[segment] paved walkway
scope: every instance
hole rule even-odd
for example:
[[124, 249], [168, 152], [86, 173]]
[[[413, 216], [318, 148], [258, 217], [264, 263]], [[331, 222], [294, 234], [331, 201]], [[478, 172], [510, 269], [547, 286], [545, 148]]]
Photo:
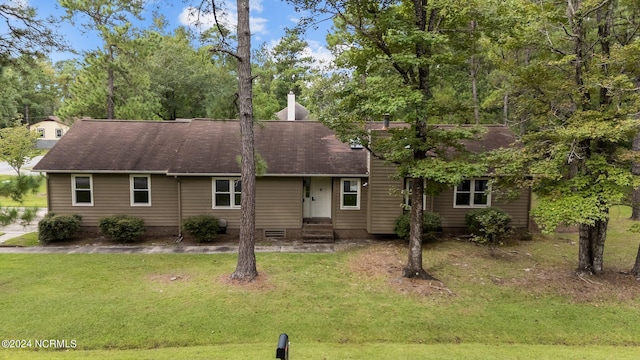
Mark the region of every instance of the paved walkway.
[[[124, 245], [118, 246], [98, 246], [89, 245], [85, 246], [46, 246], [24, 247], [0, 247], [0, 254], [31, 253], [85, 254], [193, 254], [211, 254], [234, 253], [238, 253], [238, 246], [230, 246], [226, 245], [214, 246], [183, 246], [179, 245], [173, 246], [128, 246]], [[299, 253], [330, 253], [336, 250], [334, 244], [310, 244], [306, 245], [289, 245], [267, 246], [256, 246], [255, 251], [259, 253], [272, 253], [276, 252]]]
[[33, 232], [38, 231], [38, 222], [43, 218], [47, 211], [46, 209], [39, 209], [36, 218], [28, 225], [22, 225], [18, 223], [11, 224], [0, 228], [0, 232], [5, 233], [2, 235], [0, 235], [0, 245], [7, 240], [24, 235], [24, 234]]

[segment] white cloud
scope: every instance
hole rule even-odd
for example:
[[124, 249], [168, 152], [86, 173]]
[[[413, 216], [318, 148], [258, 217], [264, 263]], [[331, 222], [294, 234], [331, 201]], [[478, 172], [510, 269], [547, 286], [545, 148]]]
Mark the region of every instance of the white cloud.
[[[178, 17], [181, 25], [190, 26], [195, 27], [202, 31], [206, 30], [214, 26], [216, 19], [212, 13], [200, 13], [195, 7], [185, 7]], [[223, 25], [231, 30], [235, 31], [237, 27], [237, 9], [234, 3], [230, 6], [221, 8], [217, 16], [218, 21]], [[261, 17], [250, 17], [251, 34], [268, 34], [267, 25], [268, 19]], [[252, 0], [250, 4], [253, 4], [252, 10], [259, 13], [263, 10], [261, 0]], [[232, 2], [226, 2], [226, 5]]]
[[311, 56], [314, 60], [314, 66], [321, 69], [325, 69], [333, 63], [334, 58], [330, 51], [325, 47], [318, 41], [312, 40], [307, 40], [308, 46], [304, 49], [305, 55]]

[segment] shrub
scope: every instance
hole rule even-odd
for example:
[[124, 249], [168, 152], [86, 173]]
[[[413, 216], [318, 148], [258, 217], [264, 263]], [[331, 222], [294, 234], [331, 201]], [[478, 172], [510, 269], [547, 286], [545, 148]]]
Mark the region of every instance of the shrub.
[[4, 208], [0, 209], [0, 225], [2, 226], [6, 226], [13, 223], [17, 220], [19, 214], [18, 213], [18, 209], [14, 207], [9, 207], [11, 208]]
[[487, 243], [491, 248], [502, 243], [501, 238], [507, 231], [507, 227], [511, 220], [511, 216], [501, 209], [493, 207], [489, 207], [487, 208], [473, 210], [467, 213], [465, 217], [466, 224], [471, 232], [475, 235], [474, 241], [481, 243]]
[[185, 220], [183, 226], [186, 231], [199, 242], [211, 242], [217, 239], [220, 228], [218, 219], [214, 216], [205, 214], [191, 217]]
[[122, 242], [133, 242], [139, 239], [146, 231], [144, 220], [140, 218], [128, 215], [114, 215], [106, 217], [100, 219], [98, 225], [99, 232], [108, 238]]
[[[439, 215], [435, 213], [429, 212], [423, 212], [423, 234], [428, 235], [432, 232], [438, 230], [441, 226], [441, 220]], [[407, 240], [410, 238], [410, 222], [411, 222], [409, 213], [405, 213], [396, 219], [394, 231], [400, 238]]]
[[40, 242], [46, 244], [55, 241], [62, 241], [73, 237], [81, 230], [81, 217], [78, 215], [56, 215], [53, 213], [48, 213], [38, 224], [38, 232], [39, 230], [38, 238]]
[[28, 225], [36, 218], [38, 209], [37, 207], [32, 207], [34, 208], [25, 208], [23, 212], [20, 217], [24, 225]]

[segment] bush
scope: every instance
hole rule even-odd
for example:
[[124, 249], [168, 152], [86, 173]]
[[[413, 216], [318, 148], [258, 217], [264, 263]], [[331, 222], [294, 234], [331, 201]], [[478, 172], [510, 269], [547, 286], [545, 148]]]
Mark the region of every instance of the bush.
[[511, 216], [501, 209], [493, 207], [489, 207], [487, 208], [479, 209], [468, 212], [465, 217], [466, 224], [471, 232], [475, 235], [474, 241], [481, 243], [488, 243], [491, 248], [499, 244], [502, 244], [501, 238], [507, 231], [507, 227], [511, 220]]
[[140, 218], [128, 215], [114, 215], [106, 217], [100, 219], [98, 225], [99, 232], [108, 238], [118, 241], [127, 243], [137, 241], [146, 231], [144, 220]]
[[55, 241], [60, 241], [72, 238], [74, 236], [81, 230], [81, 217], [78, 215], [56, 215], [53, 213], [48, 213], [38, 224], [38, 238], [40, 242], [46, 244]]
[[[435, 213], [429, 212], [423, 212], [423, 235], [429, 235], [430, 233], [440, 229], [441, 225], [441, 220], [439, 215]], [[396, 219], [396, 223], [395, 226], [394, 231], [401, 239], [409, 240], [410, 236], [410, 222], [411, 222], [409, 213], [405, 213]]]
[[217, 239], [220, 228], [218, 219], [211, 215], [201, 215], [190, 217], [184, 221], [183, 227], [186, 231], [199, 242], [211, 242]]

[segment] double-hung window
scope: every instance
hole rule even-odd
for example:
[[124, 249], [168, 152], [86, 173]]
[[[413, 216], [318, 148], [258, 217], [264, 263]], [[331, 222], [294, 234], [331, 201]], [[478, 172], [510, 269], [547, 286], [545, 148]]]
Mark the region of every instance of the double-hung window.
[[454, 207], [486, 207], [490, 206], [491, 199], [488, 184], [488, 179], [471, 179], [462, 181], [459, 185], [455, 187], [454, 198]]
[[[405, 187], [403, 191], [404, 201], [403, 201], [405, 209], [410, 209], [412, 203], [411, 200], [411, 194], [413, 182], [413, 179], [409, 178], [405, 178]], [[423, 192], [422, 200], [423, 210], [425, 210], [426, 202], [426, 193]]]
[[37, 133], [38, 137], [43, 138], [45, 137], [45, 129], [43, 128], [37, 128]]
[[241, 180], [232, 178], [213, 178], [213, 208], [240, 208], [241, 200]]
[[340, 210], [356, 210], [360, 209], [360, 179], [341, 179], [341, 194]]
[[151, 183], [149, 175], [130, 175], [130, 192], [131, 206], [151, 206]]
[[63, 129], [58, 128], [54, 130], [56, 131], [55, 132], [56, 138], [61, 138], [63, 134]]
[[93, 206], [93, 190], [92, 175], [71, 175], [72, 187], [72, 206]]

